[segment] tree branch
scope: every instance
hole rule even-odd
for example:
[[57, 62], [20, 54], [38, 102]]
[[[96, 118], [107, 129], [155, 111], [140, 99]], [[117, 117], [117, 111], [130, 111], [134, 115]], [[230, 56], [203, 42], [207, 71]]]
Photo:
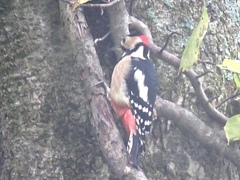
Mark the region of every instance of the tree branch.
[[[123, 37], [124, 37], [128, 34], [129, 34], [128, 26], [129, 22], [129, 16], [127, 11], [126, 8], [124, 0], [121, 0], [120, 2], [106, 9], [110, 22], [111, 36], [113, 41], [115, 45], [119, 45], [120, 47], [120, 43]], [[116, 51], [116, 55], [118, 59], [119, 58], [122, 56], [122, 51]]]
[[202, 144], [207, 147], [213, 148], [215, 150], [230, 161], [240, 170], [240, 152], [228, 146], [227, 145], [226, 140], [224, 141], [221, 136], [221, 135], [216, 132], [211, 128], [208, 126], [201, 120], [192, 113], [189, 111], [173, 103], [166, 100], [162, 100], [159, 96], [156, 101], [156, 107], [158, 116], [164, 117], [170, 119], [179, 126], [182, 130], [187, 131], [190, 137], [193, 137]]
[[[83, 88], [86, 92], [86, 99], [87, 97], [90, 103], [85, 106], [90, 106], [90, 110], [89, 114], [91, 114], [90, 120], [92, 124], [95, 129], [100, 146], [102, 152], [109, 166], [120, 179], [132, 179], [145, 180], [147, 179], [143, 172], [132, 167], [128, 165], [127, 154], [126, 148], [124, 144], [121, 136], [115, 124], [108, 101], [104, 93], [104, 87], [95, 86], [99, 80], [99, 79], [103, 80], [104, 79], [102, 70], [94, 47], [94, 43], [92, 38], [88, 30], [84, 15], [81, 11], [81, 8], [76, 9], [73, 13], [66, 3], [63, 3], [59, 0], [61, 16], [63, 21], [65, 25], [66, 33], [70, 41], [71, 46], [77, 62], [79, 64], [77, 68], [80, 73], [79, 78], [83, 83]], [[116, 7], [113, 7], [113, 11]]]
[[233, 99], [238, 96], [240, 96], [240, 93], [238, 93], [236, 94], [231, 96], [227, 98], [217, 105], [216, 108], [218, 108], [223, 104], [228, 101], [228, 100]]
[[[240, 166], [240, 153], [234, 149], [226, 145], [226, 141], [224, 141], [222, 136], [206, 125], [201, 119], [197, 118], [194, 114], [187, 110], [171, 102], [162, 99], [157, 96], [156, 104], [156, 108], [158, 112], [158, 116], [165, 117], [172, 120], [174, 122], [182, 129], [188, 132], [190, 136], [194, 137], [197, 140], [202, 144], [208, 147], [212, 148], [225, 157], [235, 165], [239, 170]], [[174, 67], [178, 68], [180, 63], [180, 59], [168, 52], [164, 50], [162, 54], [158, 53], [161, 51], [161, 47], [159, 47], [153, 43], [152, 35], [146, 25], [142, 22], [133, 17], [129, 17], [126, 13], [116, 16], [116, 18], [121, 17], [120, 19], [115, 19], [111, 24], [112, 29], [117, 25], [119, 32], [123, 32], [124, 27], [119, 27], [119, 24], [123, 25], [129, 18], [130, 26], [139, 29], [137, 30], [141, 29], [143, 34], [147, 35], [151, 44], [151, 52], [155, 57], [160, 58], [167, 62]], [[226, 122], [228, 118], [221, 113], [217, 110], [209, 103], [206, 95], [203, 90], [201, 82], [197, 79], [198, 75], [192, 70], [184, 73], [187, 76], [195, 90], [197, 96], [206, 112], [213, 118], [222, 123]], [[117, 39], [114, 39], [115, 44], [119, 43], [121, 38]], [[117, 35], [118, 31], [112, 32], [112, 36]]]
[[[121, 0], [114, 0], [108, 3], [102, 4], [103, 3], [99, 4], [101, 3], [97, 4], [85, 3], [79, 5], [77, 8], [80, 7], [88, 7], [92, 8], [93, 7], [106, 8], [111, 6], [115, 4]], [[75, 5], [74, 4], [74, 2], [65, 0], [61, 0], [61, 1], [70, 5], [71, 6]]]
[[90, 4], [92, 3], [86, 4], [81, 4], [81, 7], [95, 7], [106, 8], [112, 6], [120, 1], [121, 0], [114, 0], [110, 2], [105, 4]]
[[[110, 108], [105, 96], [100, 95], [104, 93], [103, 89], [92, 85], [96, 83], [100, 79], [104, 79], [101, 71], [97, 71], [101, 68], [96, 56], [95, 51], [91, 51], [92, 59], [87, 56], [87, 58], [82, 58], [82, 51], [79, 51], [77, 44], [81, 43], [88, 46], [84, 47], [90, 49], [94, 46], [92, 40], [87, 39], [90, 37], [83, 37], [79, 38], [79, 33], [75, 30], [77, 29], [72, 23], [68, 24], [69, 21], [65, 20], [65, 23], [68, 28], [68, 33], [74, 33], [77, 38], [70, 38], [72, 43], [75, 48], [73, 48], [75, 54], [78, 60], [84, 68], [82, 77], [84, 80], [85, 88], [92, 87], [87, 96], [89, 98], [90, 102], [92, 118], [90, 118], [93, 125], [97, 132], [100, 143], [101, 149], [106, 159], [108, 164], [119, 178], [128, 179], [146, 179], [146, 178], [142, 171], [139, 171], [127, 165], [126, 150], [115, 124], [111, 113]], [[159, 115], [170, 119], [174, 122], [181, 128], [185, 130], [193, 137], [205, 146], [210, 147], [214, 149], [232, 162], [240, 169], [240, 153], [226, 145], [226, 142], [221, 139], [220, 136], [193, 114], [185, 109], [171, 102], [162, 99], [158, 97], [156, 101], [156, 107]], [[110, 16], [118, 12], [118, 16], [110, 17], [110, 24], [112, 32], [111, 34], [116, 45], [121, 41], [122, 37], [128, 33], [127, 25], [128, 23], [128, 13], [124, 10], [125, 6], [124, 1], [120, 1], [119, 3], [107, 9], [108, 13]], [[220, 122], [225, 122], [227, 118], [210, 105], [200, 83], [197, 78], [197, 74], [192, 70], [185, 73], [191, 82], [206, 111], [214, 118], [220, 118]], [[148, 35], [150, 42], [152, 42], [151, 49], [153, 55], [162, 59], [176, 68], [178, 68], [180, 60], [175, 56], [165, 51], [159, 55], [161, 48], [153, 44], [151, 34], [144, 23], [138, 21], [135, 25], [140, 25], [141, 27], [145, 27], [146, 35]], [[61, 8], [61, 11], [66, 11], [66, 8]], [[66, 17], [67, 20], [70, 17]]]
[[[195, 91], [197, 97], [200, 101], [205, 111], [209, 115], [215, 120], [221, 123], [225, 124], [228, 118], [220, 112], [209, 102], [207, 97], [202, 87], [202, 86], [201, 82], [200, 82], [197, 77], [199, 76], [195, 73], [196, 72], [192, 69], [188, 71], [183, 73], [187, 76], [191, 83]], [[146, 25], [141, 21], [133, 17], [130, 17], [130, 21], [132, 26], [141, 30], [144, 34], [148, 36], [150, 44], [151, 44], [150, 48], [152, 55], [163, 60], [164, 61], [168, 63], [177, 69], [179, 68], [180, 63], [180, 59], [174, 55], [164, 50], [162, 53], [160, 53], [162, 48], [153, 43], [153, 41], [151, 33]]]

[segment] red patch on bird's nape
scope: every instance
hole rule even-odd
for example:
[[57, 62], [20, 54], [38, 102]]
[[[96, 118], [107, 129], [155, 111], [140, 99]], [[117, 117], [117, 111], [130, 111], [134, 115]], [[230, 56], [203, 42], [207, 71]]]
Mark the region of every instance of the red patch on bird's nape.
[[142, 43], [149, 47], [149, 42], [148, 38], [144, 35], [142, 35], [138, 37], [142, 40]]

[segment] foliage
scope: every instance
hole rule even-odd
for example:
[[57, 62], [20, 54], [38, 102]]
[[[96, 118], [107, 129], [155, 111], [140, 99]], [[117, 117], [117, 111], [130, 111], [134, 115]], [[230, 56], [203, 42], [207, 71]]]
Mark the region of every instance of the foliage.
[[[224, 128], [225, 132], [228, 141], [228, 145], [231, 141], [235, 141], [240, 139], [240, 114], [237, 115], [233, 116], [232, 116], [227, 122]], [[240, 61], [236, 60], [226, 59], [224, 59], [223, 63], [217, 66], [220, 67], [222, 69], [227, 70], [233, 73], [234, 81], [236, 85], [237, 89], [239, 89], [240, 87], [240, 81], [239, 77], [240, 73]]]
[[237, 115], [236, 115], [230, 118], [227, 122], [224, 128], [225, 133], [228, 141], [228, 144], [233, 141], [240, 140], [240, 114], [239, 114]]
[[239, 90], [240, 86], [240, 74], [235, 73], [234, 76], [234, 81], [236, 85], [236, 86]]
[[204, 2], [202, 9], [202, 14], [201, 19], [198, 25], [194, 30], [189, 40], [185, 49], [184, 50], [183, 55], [181, 59], [179, 70], [179, 72], [183, 71], [182, 72], [190, 70], [195, 62], [197, 62], [199, 54], [199, 51], [200, 45], [207, 31], [208, 27], [208, 16], [205, 1]]
[[217, 66], [220, 67], [222, 69], [231, 71], [233, 73], [234, 81], [236, 85], [236, 86], [239, 90], [240, 86], [240, 81], [239, 77], [240, 73], [240, 61], [238, 60], [224, 59], [223, 63]]
[[240, 61], [238, 60], [224, 59], [223, 63], [221, 65], [217, 65], [223, 69], [225, 69], [231, 71], [235, 73], [239, 73], [240, 75]]

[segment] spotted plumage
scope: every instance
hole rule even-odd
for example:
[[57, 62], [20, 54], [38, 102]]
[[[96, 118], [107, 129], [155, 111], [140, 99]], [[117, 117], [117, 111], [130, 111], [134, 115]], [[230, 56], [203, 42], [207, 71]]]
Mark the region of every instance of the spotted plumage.
[[145, 151], [145, 134], [150, 131], [150, 125], [152, 120], [153, 108], [155, 102], [157, 91], [158, 84], [157, 83], [157, 75], [154, 67], [152, 63], [149, 59], [149, 43], [146, 37], [142, 35], [140, 36], [127, 36], [123, 39], [122, 44], [123, 48], [125, 52], [122, 57], [118, 63], [115, 67], [112, 75], [112, 79], [109, 94], [110, 101], [113, 108], [116, 113], [121, 119], [129, 137], [128, 144], [128, 149], [130, 160], [135, 168], [138, 166], [138, 157], [140, 153]]
[[151, 62], [152, 61], [140, 59], [136, 57], [131, 57], [131, 65], [136, 68], [131, 69], [126, 79], [128, 92], [129, 94], [130, 102], [133, 114], [136, 120], [137, 130], [139, 135], [141, 151], [145, 151], [145, 133], [148, 133], [150, 130], [150, 126], [152, 118], [153, 111], [153, 107], [154, 105], [157, 92], [157, 77], [156, 72], [153, 65]]

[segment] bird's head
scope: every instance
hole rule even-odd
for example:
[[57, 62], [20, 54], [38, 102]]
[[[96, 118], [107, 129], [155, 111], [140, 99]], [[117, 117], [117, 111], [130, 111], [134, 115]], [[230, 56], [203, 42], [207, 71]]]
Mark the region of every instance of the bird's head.
[[133, 49], [139, 44], [141, 44], [145, 46], [149, 47], [149, 43], [148, 38], [144, 35], [137, 35], [139, 36], [133, 35], [128, 35], [126, 36], [125, 36], [121, 42], [121, 45], [124, 51], [132, 50]]

